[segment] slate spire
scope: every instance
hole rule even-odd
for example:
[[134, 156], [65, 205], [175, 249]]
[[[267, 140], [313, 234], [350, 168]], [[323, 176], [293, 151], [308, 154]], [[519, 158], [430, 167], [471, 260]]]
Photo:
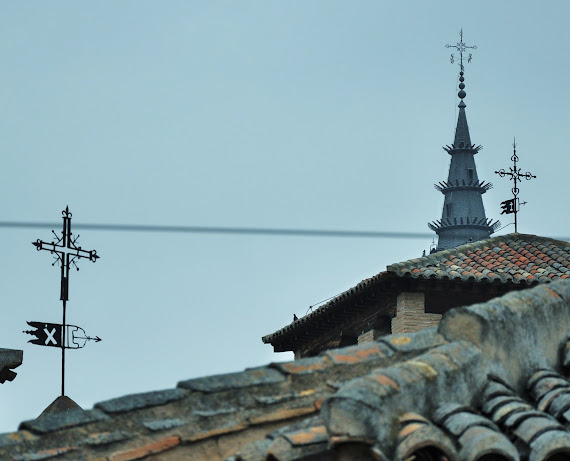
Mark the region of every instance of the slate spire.
[[[447, 249], [471, 242], [488, 238], [500, 225], [499, 220], [493, 223], [491, 219], [486, 218], [482, 197], [485, 192], [491, 188], [493, 184], [479, 180], [474, 159], [474, 155], [481, 150], [483, 146], [472, 144], [465, 110], [466, 106], [464, 100], [466, 96], [464, 79], [463, 53], [467, 47], [463, 43], [461, 31], [461, 41], [454, 47], [461, 53], [459, 80], [459, 112], [453, 145], [442, 148], [451, 155], [448, 179], [435, 184], [435, 188], [445, 196], [441, 219], [427, 225], [438, 234], [438, 241], [437, 250]], [[455, 60], [452, 54], [451, 61]]]
[[459, 112], [455, 136], [453, 144], [458, 146], [462, 143], [465, 145], [471, 145], [471, 141], [470, 136], [465, 110], [466, 105], [462, 98], [459, 106]]

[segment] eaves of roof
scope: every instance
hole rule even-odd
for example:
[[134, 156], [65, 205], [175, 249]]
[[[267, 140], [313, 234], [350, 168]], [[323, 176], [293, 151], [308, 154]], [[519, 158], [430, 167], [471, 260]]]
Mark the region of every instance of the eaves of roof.
[[330, 301], [314, 310], [308, 314], [296, 320], [272, 334], [262, 337], [263, 343], [272, 343], [273, 340], [291, 333], [303, 331], [304, 328], [308, 328], [324, 319], [328, 319], [338, 312], [342, 312], [348, 308], [352, 307], [357, 299], [394, 279], [393, 275], [385, 271], [362, 281], [354, 287], [340, 294]]
[[387, 281], [397, 278], [405, 278], [429, 280], [447, 280], [461, 282], [494, 283], [534, 286], [539, 283], [547, 283], [559, 279], [570, 278], [570, 243], [536, 235], [513, 233], [459, 246], [451, 249], [438, 252], [422, 257], [389, 265], [386, 271], [364, 280], [314, 311], [271, 334], [261, 337], [264, 343], [280, 342], [289, 337], [308, 328], [316, 322], [328, 318], [341, 304], [346, 308], [366, 289], [370, 290], [380, 286]]

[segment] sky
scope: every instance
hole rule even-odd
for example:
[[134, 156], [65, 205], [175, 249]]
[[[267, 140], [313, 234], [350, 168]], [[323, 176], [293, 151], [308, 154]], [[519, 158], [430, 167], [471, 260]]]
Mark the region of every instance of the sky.
[[[276, 353], [260, 339], [307, 313], [308, 308], [385, 269], [391, 263], [418, 257], [433, 244], [427, 222], [441, 218], [443, 196], [432, 185], [447, 178], [450, 156], [440, 146], [452, 143], [456, 121], [458, 68], [445, 45], [458, 43], [461, 27], [467, 44], [478, 46], [465, 70], [467, 116], [473, 142], [484, 146], [476, 158], [479, 177], [495, 185], [484, 197], [487, 216], [509, 225], [512, 217], [500, 216], [500, 202], [511, 197], [509, 181], [493, 172], [509, 167], [514, 136], [522, 169], [538, 177], [521, 185], [521, 200], [528, 201], [519, 215], [519, 232], [562, 238], [570, 237], [567, 197], [568, 158], [566, 133], [569, 121], [563, 90], [569, 78], [570, 2], [484, 1], [468, 4], [446, 1], [329, 1], [325, 2], [245, 1], [2, 2], [0, 12], [0, 173], [1, 221], [54, 222], [59, 233], [62, 210], [69, 205], [73, 223], [288, 228], [427, 233], [425, 239], [339, 238], [79, 231], [78, 243], [102, 256], [95, 264], [83, 260], [71, 275], [67, 321], [103, 340], [67, 354], [66, 394], [85, 409], [112, 397], [173, 387], [182, 380], [293, 359], [292, 353]], [[28, 344], [26, 321], [60, 323], [59, 271], [48, 252], [37, 252], [30, 242], [40, 239], [51, 241], [51, 228], [1, 228], [0, 347], [24, 350], [24, 361], [15, 380], [0, 386], [0, 432], [15, 431], [21, 421], [36, 418], [60, 393], [60, 350]], [[512, 224], [496, 234], [513, 232]]]

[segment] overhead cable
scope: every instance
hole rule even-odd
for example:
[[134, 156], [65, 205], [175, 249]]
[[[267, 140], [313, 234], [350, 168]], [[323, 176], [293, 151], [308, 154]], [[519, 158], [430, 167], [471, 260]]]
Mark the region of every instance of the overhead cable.
[[[84, 229], [98, 231], [137, 232], [180, 233], [207, 234], [249, 235], [285, 236], [302, 237], [327, 237], [350, 238], [382, 238], [405, 239], [420, 239], [433, 238], [435, 234], [427, 232], [374, 231], [317, 229], [242, 227], [208, 226], [149, 225], [143, 224], [107, 224], [85, 223], [74, 223], [74, 229]], [[43, 222], [0, 221], [0, 228], [46, 228], [57, 229], [61, 227], [61, 223]], [[551, 237], [559, 240], [570, 241], [570, 237]]]

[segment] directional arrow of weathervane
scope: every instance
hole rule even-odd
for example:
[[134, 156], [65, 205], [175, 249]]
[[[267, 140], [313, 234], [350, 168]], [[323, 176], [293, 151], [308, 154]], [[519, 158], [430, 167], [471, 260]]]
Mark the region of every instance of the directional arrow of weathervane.
[[87, 337], [74, 336], [74, 338], [79, 339], [84, 339], [88, 341], [92, 340], [96, 342], [98, 342], [102, 340], [102, 339], [97, 336], [93, 338], [94, 337], [86, 336]]

